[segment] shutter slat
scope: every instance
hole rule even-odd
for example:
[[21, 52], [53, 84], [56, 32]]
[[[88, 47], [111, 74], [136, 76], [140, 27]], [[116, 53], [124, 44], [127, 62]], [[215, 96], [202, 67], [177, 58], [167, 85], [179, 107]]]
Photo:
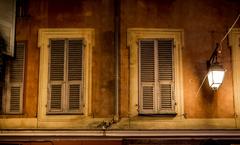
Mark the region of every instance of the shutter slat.
[[18, 43], [16, 46], [15, 58], [14, 60], [10, 62], [10, 81], [13, 82], [22, 82], [23, 80], [24, 64], [25, 48], [25, 44], [23, 43]]
[[63, 107], [61, 107], [62, 102], [61, 95], [62, 85], [52, 85], [51, 88], [51, 103], [50, 108], [54, 110], [59, 110]]
[[10, 112], [20, 112], [20, 101], [21, 103], [20, 98], [20, 87], [11, 87], [11, 92], [10, 90], [11, 95], [10, 102]]
[[72, 85], [70, 85], [69, 88], [69, 109], [72, 110], [78, 110], [80, 107], [80, 93], [81, 95], [80, 85], [76, 84]]
[[154, 94], [153, 91], [154, 91], [152, 86], [143, 86], [142, 88], [143, 94], [142, 92], [143, 98], [143, 104], [142, 102], [144, 111], [145, 109], [149, 109], [153, 110], [154, 108], [154, 104], [153, 100], [154, 102], [153, 97], [154, 97], [153, 94]]
[[68, 57], [68, 79], [71, 80], [82, 80], [82, 54], [83, 44], [82, 40], [69, 40], [69, 44]]
[[158, 74], [159, 80], [172, 80], [173, 76], [173, 58], [172, 56], [173, 40], [158, 40], [158, 71], [159, 71]]
[[63, 80], [64, 78], [64, 49], [65, 41], [63, 40], [52, 40], [50, 41], [51, 49], [51, 54], [50, 59], [51, 63], [50, 68], [50, 80], [54, 81], [55, 80]]
[[145, 40], [141, 40], [143, 41], [140, 41], [140, 65], [141, 69], [140, 72], [141, 78], [141, 82], [154, 82], [154, 51], [154, 41]]
[[161, 106], [160, 106], [161, 108], [159, 109], [164, 110], [172, 110], [172, 104], [173, 106], [172, 101], [172, 94], [171, 85], [169, 84], [161, 84], [160, 86], [161, 102], [160, 101]]

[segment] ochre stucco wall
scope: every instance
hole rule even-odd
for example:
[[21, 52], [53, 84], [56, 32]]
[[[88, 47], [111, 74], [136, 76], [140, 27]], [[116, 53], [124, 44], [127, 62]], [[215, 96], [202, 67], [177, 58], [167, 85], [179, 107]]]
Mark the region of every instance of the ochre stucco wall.
[[95, 46], [92, 53], [92, 76], [93, 84], [92, 82], [93, 114], [94, 117], [108, 117], [113, 116], [114, 108], [113, 104], [114, 92], [115, 91], [114, 86], [115, 81], [114, 78], [114, 66], [115, 60], [113, 44], [113, 35], [114, 37], [113, 28], [113, 1], [109, 0], [101, 1], [88, 1], [62, 0], [52, 1], [43, 0], [39, 1], [29, 0], [29, 17], [17, 19], [16, 36], [16, 41], [27, 40], [28, 49], [27, 50], [27, 56], [25, 84], [25, 99], [24, 103], [25, 115], [27, 117], [36, 117], [37, 111], [38, 85], [39, 59], [39, 48], [37, 47], [38, 37], [38, 30], [41, 28], [95, 28]]
[[[237, 1], [231, 1], [223, 0], [219, 1], [215, 0], [207, 1], [198, 1], [188, 0], [184, 1], [178, 0], [164, 0], [160, 1], [152, 0], [122, 0], [121, 27], [121, 84], [121, 112], [123, 116], [128, 116], [128, 106], [127, 102], [129, 97], [129, 61], [128, 57], [130, 54], [127, 46], [126, 45], [126, 33], [128, 28], [175, 28], [184, 30], [184, 42], [185, 44], [182, 50], [183, 61], [184, 107], [185, 116], [188, 118], [229, 118], [234, 116], [232, 74], [230, 50], [227, 45], [227, 41], [224, 41], [222, 60], [224, 66], [227, 70], [224, 82], [220, 89], [215, 94], [210, 90], [206, 80], [198, 95], [196, 96], [197, 91], [203, 79], [207, 72], [207, 68], [206, 63], [215, 47], [216, 43], [220, 41], [237, 16], [239, 11], [240, 3]], [[235, 27], [239, 27], [239, 21]]]
[[[121, 27], [120, 66], [120, 113], [122, 118], [128, 116], [129, 88], [129, 51], [126, 42], [127, 37], [126, 33], [128, 28], [175, 28], [184, 30], [184, 39], [183, 58], [184, 110], [188, 118], [229, 118], [234, 116], [231, 58], [231, 52], [227, 45], [227, 41], [224, 41], [223, 57], [222, 62], [227, 71], [223, 84], [219, 90], [214, 94], [205, 82], [197, 97], [196, 93], [204, 77], [207, 72], [206, 63], [215, 47], [215, 43], [220, 41], [223, 36], [234, 20], [240, 10], [240, 2], [236, 0], [185, 0], [184, 2], [180, 0], [121, 0]], [[16, 28], [16, 41], [27, 41], [26, 65], [24, 97], [24, 117], [36, 117], [37, 112], [38, 92], [39, 54], [39, 48], [37, 47], [38, 37], [38, 30], [41, 28], [94, 28], [96, 33], [95, 42], [95, 47], [93, 48], [92, 83], [93, 113], [94, 117], [110, 117], [114, 115], [115, 79], [114, 21], [114, 0], [83, 0], [79, 1], [73, 0], [41, 0], [37, 1], [33, 0], [29, 0], [29, 10], [28, 8], [29, 17], [17, 19]], [[235, 26], [240, 28], [240, 22]]]

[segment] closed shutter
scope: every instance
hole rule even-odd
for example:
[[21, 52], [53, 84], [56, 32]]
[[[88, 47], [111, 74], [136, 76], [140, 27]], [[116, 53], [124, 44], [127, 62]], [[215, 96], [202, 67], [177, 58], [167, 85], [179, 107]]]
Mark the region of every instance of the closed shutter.
[[139, 108], [140, 114], [163, 114], [174, 113], [174, 104], [173, 92], [174, 88], [173, 59], [173, 39], [155, 39], [153, 40], [139, 40], [139, 78], [140, 82], [139, 87], [140, 87], [139, 91], [140, 95], [139, 101], [140, 105]]
[[76, 80], [82, 80], [82, 49], [83, 43], [82, 45], [82, 40], [69, 40], [69, 46], [68, 53], [69, 51], [68, 62], [68, 79], [69, 81]]
[[69, 110], [79, 110], [80, 106], [80, 92], [81, 94], [80, 89], [80, 85], [74, 84], [76, 85], [69, 85]]
[[25, 43], [17, 43], [15, 54], [15, 58], [10, 63], [10, 69], [9, 67], [10, 72], [9, 77], [10, 75], [9, 91], [8, 91], [10, 95], [9, 102], [10, 103], [6, 113], [17, 114], [22, 113], [22, 104], [23, 90], [24, 72], [25, 53]]
[[61, 40], [51, 40], [50, 43], [50, 82], [49, 105], [49, 109], [48, 113], [53, 113], [54, 114], [58, 113], [62, 114], [67, 113], [65, 114], [72, 113], [82, 113], [82, 92], [83, 62], [83, 40], [79, 39], [63, 39]]
[[62, 106], [63, 102], [62, 97], [63, 96], [62, 91], [64, 80], [64, 62], [65, 44], [65, 40], [50, 40], [50, 98], [49, 102], [50, 106], [49, 105], [50, 112], [61, 112], [62, 110]]
[[174, 85], [173, 84], [174, 80], [173, 79], [173, 40], [166, 40], [162, 39], [164, 40], [158, 40], [158, 70], [159, 92], [159, 109], [160, 113], [164, 113], [173, 112], [174, 110], [173, 90]]
[[51, 48], [50, 52], [51, 50], [50, 63], [51, 63], [50, 68], [50, 80], [53, 81], [63, 81], [64, 77], [64, 49], [65, 45], [64, 40], [51, 40]]
[[25, 45], [24, 43], [18, 43], [17, 45], [15, 59], [12, 61], [10, 69], [10, 82], [21, 82], [23, 81], [24, 65], [24, 61], [25, 53], [24, 49]]
[[53, 111], [57, 111], [61, 110], [62, 106], [62, 97], [61, 93], [62, 89], [62, 85], [51, 85], [51, 104], [50, 102], [51, 106], [51, 110]]
[[140, 46], [140, 70], [140, 113], [146, 114], [147, 113], [154, 113], [155, 103], [154, 91], [155, 73], [154, 51], [154, 41], [152, 40], [141, 40], [139, 44]]
[[21, 92], [20, 94], [21, 90], [20, 92], [20, 87], [11, 87], [11, 91], [9, 92], [11, 92], [10, 105], [10, 112], [19, 112], [20, 110], [20, 105], [21, 101], [20, 98]]
[[81, 40], [69, 40], [68, 43], [69, 44], [68, 51], [68, 86], [69, 84], [68, 91], [68, 105], [69, 111], [81, 111], [81, 97], [82, 83], [83, 59], [83, 41]]

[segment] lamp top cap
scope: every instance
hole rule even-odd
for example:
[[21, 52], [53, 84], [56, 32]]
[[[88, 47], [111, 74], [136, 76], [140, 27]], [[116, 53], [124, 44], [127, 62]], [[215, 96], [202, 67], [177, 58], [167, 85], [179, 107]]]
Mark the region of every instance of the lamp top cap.
[[211, 65], [209, 69], [209, 70], [216, 71], [225, 71], [225, 70], [222, 65], [219, 64], [219, 63], [215, 63]]

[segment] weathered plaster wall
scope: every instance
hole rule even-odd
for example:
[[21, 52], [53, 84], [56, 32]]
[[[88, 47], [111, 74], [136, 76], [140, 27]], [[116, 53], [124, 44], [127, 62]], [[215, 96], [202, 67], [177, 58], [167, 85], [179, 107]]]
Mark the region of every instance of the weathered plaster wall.
[[[207, 71], [206, 66], [206, 62], [209, 58], [213, 49], [215, 48], [215, 43], [220, 41], [220, 40], [232, 23], [240, 10], [240, 2], [236, 0], [185, 0], [184, 2], [180, 0], [121, 0], [121, 20], [120, 81], [120, 112], [122, 117], [126, 117], [128, 113], [129, 89], [129, 51], [126, 42], [126, 33], [128, 28], [140, 27], [143, 28], [179, 28], [184, 30], [183, 66], [184, 90], [184, 105], [186, 116], [190, 118], [227, 118], [234, 117], [231, 57], [231, 52], [227, 45], [227, 41], [224, 41], [223, 59], [222, 61], [227, 71], [225, 79], [223, 84], [216, 94], [212, 93], [205, 82], [198, 96], [195, 95]], [[71, 0], [41, 0], [37, 1], [33, 0], [29, 0], [29, 17], [17, 19], [16, 32], [16, 41], [27, 41], [27, 54], [24, 97], [24, 117], [36, 117], [37, 111], [38, 89], [39, 55], [39, 49], [37, 46], [38, 39], [37, 35], [39, 28], [94, 28], [96, 33], [95, 44], [95, 48], [93, 48], [92, 89], [93, 105], [93, 113], [94, 117], [111, 117], [114, 113], [114, 99], [115, 91], [114, 86], [115, 82], [114, 73], [115, 64], [114, 37], [114, 0], [83, 0], [79, 1]], [[235, 27], [240, 27], [239, 21]]]
[[52, 1], [43, 0], [39, 1], [29, 0], [29, 17], [17, 19], [16, 38], [17, 41], [22, 40], [27, 40], [28, 44], [25, 87], [25, 117], [35, 117], [37, 110], [38, 85], [39, 59], [39, 48], [37, 48], [38, 36], [37, 36], [39, 28], [94, 28], [96, 35], [95, 42], [95, 47], [93, 50], [93, 74], [92, 78], [93, 82], [92, 90], [93, 104], [93, 117], [106, 117], [113, 116], [113, 112], [114, 106], [113, 107], [114, 87], [114, 62], [115, 60], [113, 44], [113, 35], [114, 37], [113, 28], [113, 1], [109, 0], [98, 1], [82, 0], [84, 1], [66, 0], [50, 0]]
[[[198, 95], [196, 96], [197, 91], [203, 79], [207, 72], [206, 62], [210, 57], [216, 43], [219, 42], [227, 30], [232, 24], [238, 14], [240, 5], [239, 1], [215, 0], [207, 1], [188, 0], [184, 1], [178, 0], [163, 0], [159, 1], [153, 0], [122, 0], [122, 15], [121, 50], [121, 112], [123, 116], [128, 116], [128, 106], [127, 102], [129, 94], [129, 58], [128, 60], [129, 51], [126, 45], [126, 32], [128, 28], [138, 27], [142, 28], [179, 28], [184, 30], [184, 37], [183, 60], [182, 58], [183, 63], [184, 105], [186, 118], [228, 118], [234, 116], [232, 76], [231, 59], [230, 50], [227, 45], [226, 41], [224, 41], [223, 57], [222, 60], [224, 66], [227, 70], [224, 82], [220, 89], [215, 94], [210, 90], [206, 81], [203, 86]], [[239, 21], [236, 27], [239, 27], [240, 23]]]

